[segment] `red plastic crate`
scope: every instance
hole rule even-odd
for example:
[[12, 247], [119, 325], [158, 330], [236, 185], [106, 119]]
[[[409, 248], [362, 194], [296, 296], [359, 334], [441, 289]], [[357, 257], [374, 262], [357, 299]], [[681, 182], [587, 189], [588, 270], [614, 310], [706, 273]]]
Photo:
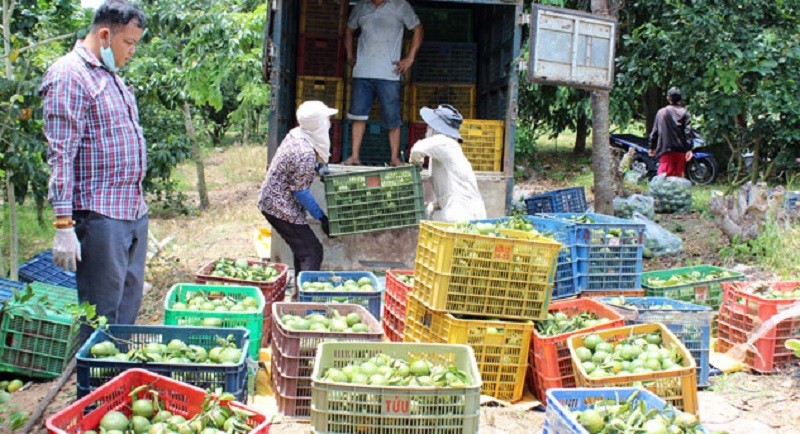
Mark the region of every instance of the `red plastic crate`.
[[548, 308], [549, 312], [561, 311], [570, 316], [583, 312], [590, 312], [595, 314], [599, 317], [609, 319], [608, 323], [550, 337], [541, 336], [535, 328], [532, 337], [529, 356], [529, 367], [533, 375], [532, 379], [534, 387], [532, 391], [543, 404], [546, 400], [546, 392], [548, 388], [569, 387], [576, 387], [576, 382], [572, 362], [567, 342], [568, 338], [575, 335], [582, 334], [624, 326], [625, 322], [624, 317], [606, 305], [598, 301], [590, 299], [571, 299], [552, 302]]
[[342, 37], [334, 37], [323, 35], [305, 34], [301, 34], [299, 38], [297, 61], [297, 74], [309, 76], [322, 76], [341, 77], [344, 72], [345, 55], [343, 41]]
[[[266, 308], [269, 308], [269, 302], [283, 298], [286, 284], [288, 267], [286, 264], [278, 263], [264, 262], [256, 260], [248, 260], [248, 265], [270, 265], [276, 268], [280, 274], [278, 278], [272, 282], [251, 281], [249, 280], [212, 276], [216, 259], [208, 263], [199, 269], [195, 276], [196, 283], [200, 284], [215, 285], [213, 284], [232, 285], [254, 286], [259, 288], [268, 304]], [[270, 312], [265, 309], [265, 313]]]
[[[427, 129], [427, 124], [423, 122], [414, 122], [409, 124], [408, 141], [406, 151], [406, 155], [407, 159], [410, 159], [411, 150], [414, 144], [418, 141], [424, 139], [425, 134]], [[428, 162], [428, 158], [426, 158], [423, 166], [427, 168]]]
[[195, 276], [196, 283], [210, 285], [218, 284], [225, 285], [237, 285], [254, 286], [260, 289], [266, 301], [263, 313], [265, 318], [262, 333], [262, 343], [268, 343], [271, 339], [271, 328], [268, 328], [269, 323], [268, 318], [271, 314], [272, 308], [272, 303], [285, 300], [285, 291], [288, 273], [288, 268], [287, 264], [266, 262], [254, 260], [248, 260], [248, 264], [270, 265], [275, 267], [280, 273], [278, 278], [272, 282], [264, 282], [213, 276], [210, 274], [214, 271], [215, 259], [199, 269]]
[[407, 308], [407, 294], [412, 291], [413, 287], [406, 285], [395, 276], [402, 275], [413, 276], [413, 270], [387, 270], [386, 275], [386, 287], [383, 306], [383, 312], [381, 322], [385, 333], [389, 340], [395, 342], [402, 342]]
[[[176, 415], [189, 419], [201, 411], [206, 397], [206, 392], [199, 388], [141, 369], [131, 369], [126, 371], [47, 419], [46, 426], [49, 434], [78, 434], [88, 430], [97, 430], [102, 417], [110, 411], [120, 411], [130, 416], [131, 398], [129, 394], [133, 388], [147, 384], [151, 390], [157, 391], [165, 409]], [[248, 411], [254, 414], [247, 422], [253, 427], [249, 434], [264, 434], [269, 432], [270, 425], [268, 416], [257, 410], [236, 402], [223, 402], [224, 405]]]
[[[746, 342], [751, 334], [755, 332], [761, 325], [783, 309], [799, 301], [795, 299], [772, 300], [751, 293], [746, 289], [755, 283], [735, 282], [723, 282], [723, 303], [720, 308], [718, 320], [718, 351], [724, 352]], [[773, 373], [788, 365], [799, 362], [792, 351], [785, 348], [786, 339], [800, 339], [800, 318], [789, 318], [780, 322], [771, 330], [753, 343], [753, 347], [745, 351], [745, 362], [752, 370], [762, 373]], [[800, 286], [800, 282], [761, 282], [778, 291], [791, 291]]]
[[329, 163], [338, 163], [342, 161], [342, 146], [343, 128], [341, 120], [331, 120], [330, 139], [331, 137], [330, 148], [330, 154]]

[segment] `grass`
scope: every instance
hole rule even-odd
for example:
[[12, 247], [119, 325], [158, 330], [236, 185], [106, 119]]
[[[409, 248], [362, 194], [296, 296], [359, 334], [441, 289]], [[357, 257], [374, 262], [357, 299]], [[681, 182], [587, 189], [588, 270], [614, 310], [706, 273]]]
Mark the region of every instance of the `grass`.
[[[23, 263], [36, 254], [51, 247], [52, 242], [55, 231], [52, 225], [53, 217], [52, 208], [48, 205], [45, 206], [44, 215], [44, 226], [39, 225], [36, 214], [36, 209], [32, 200], [26, 200], [24, 204], [17, 207], [17, 221], [19, 232], [19, 262]], [[9, 271], [9, 236], [8, 205], [2, 205], [2, 220], [0, 220], [0, 226], [3, 236], [3, 255], [2, 259], [5, 271]]]

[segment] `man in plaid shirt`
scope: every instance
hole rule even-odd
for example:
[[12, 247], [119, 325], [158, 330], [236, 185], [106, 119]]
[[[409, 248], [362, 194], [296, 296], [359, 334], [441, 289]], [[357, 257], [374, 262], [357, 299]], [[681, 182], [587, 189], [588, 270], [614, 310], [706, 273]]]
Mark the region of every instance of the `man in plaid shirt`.
[[[47, 71], [41, 87], [46, 136], [49, 143], [49, 164], [51, 169], [49, 199], [54, 209], [56, 233], [53, 248], [54, 262], [67, 270], [76, 272], [79, 301], [96, 305], [98, 315], [104, 315], [110, 323], [133, 324], [138, 314], [142, 298], [147, 247], [148, 218], [142, 183], [146, 170], [146, 148], [135, 97], [115, 71], [131, 60], [147, 20], [140, 8], [123, 0], [108, 0], [97, 9], [88, 37], [77, 43], [72, 51], [55, 62]], [[83, 326], [80, 333], [81, 343], [88, 338], [91, 328]]]

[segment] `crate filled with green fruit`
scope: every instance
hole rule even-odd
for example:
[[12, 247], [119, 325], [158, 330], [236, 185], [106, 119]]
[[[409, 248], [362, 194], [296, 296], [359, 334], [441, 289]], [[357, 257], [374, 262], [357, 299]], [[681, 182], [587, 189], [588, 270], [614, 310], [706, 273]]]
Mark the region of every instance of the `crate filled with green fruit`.
[[273, 263], [241, 258], [236, 259], [222, 258], [207, 263], [198, 270], [195, 276], [196, 283], [211, 285], [238, 285], [259, 287], [267, 303], [283, 300], [287, 277], [288, 266], [280, 263]]
[[141, 368], [209, 390], [232, 393], [238, 400], [245, 402], [247, 395], [247, 348], [249, 344], [249, 332], [242, 328], [187, 327], [152, 325], [130, 325], [114, 324], [96, 330], [78, 351], [76, 355], [76, 365], [78, 397], [82, 397], [97, 389], [119, 374], [133, 368]]
[[232, 286], [200, 285], [181, 283], [173, 286], [166, 295], [164, 301], [164, 325], [218, 327], [231, 328], [240, 327], [249, 330], [250, 344], [246, 351], [254, 360], [258, 360], [258, 352], [261, 345], [265, 310], [266, 304], [262, 294], [257, 287], [249, 286]]
[[716, 309], [720, 306], [722, 299], [722, 282], [742, 280], [744, 274], [722, 268], [708, 265], [694, 266], [647, 272], [642, 274], [642, 286], [645, 290], [645, 295], [649, 297], [662, 297], [706, 305]]
[[377, 319], [381, 318], [383, 291], [374, 273], [366, 271], [343, 271], [339, 272], [323, 271], [301, 271], [297, 278], [298, 293], [300, 302], [317, 303], [351, 303], [363, 306]]
[[369, 232], [417, 225], [424, 215], [423, 193], [419, 166], [407, 165], [402, 167], [383, 168], [374, 170], [331, 173], [323, 177], [331, 235], [342, 235]]

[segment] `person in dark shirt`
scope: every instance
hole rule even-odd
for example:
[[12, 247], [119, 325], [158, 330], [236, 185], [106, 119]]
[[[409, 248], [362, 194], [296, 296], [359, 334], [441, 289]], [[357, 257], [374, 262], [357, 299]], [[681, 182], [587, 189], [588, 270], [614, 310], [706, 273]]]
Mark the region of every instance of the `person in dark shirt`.
[[653, 129], [649, 137], [649, 156], [659, 158], [658, 175], [663, 173], [667, 176], [684, 176], [686, 162], [693, 158], [691, 138], [691, 116], [681, 104], [682, 97], [679, 88], [673, 87], [667, 91], [667, 100], [669, 104], [658, 111], [655, 118]]

